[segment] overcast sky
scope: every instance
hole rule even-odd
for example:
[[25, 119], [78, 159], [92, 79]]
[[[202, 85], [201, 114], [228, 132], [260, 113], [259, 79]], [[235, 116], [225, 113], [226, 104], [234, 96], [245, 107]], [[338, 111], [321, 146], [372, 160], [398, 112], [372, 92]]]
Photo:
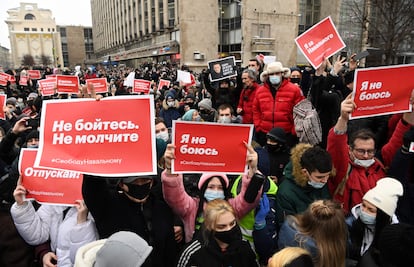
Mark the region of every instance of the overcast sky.
[[31, 3], [38, 3], [38, 8], [49, 9], [52, 11], [52, 15], [55, 19], [57, 25], [73, 25], [92, 26], [91, 11], [90, 4], [90, 0], [28, 0], [24, 1], [8, 0], [0, 0], [0, 46], [10, 48], [10, 43], [8, 37], [8, 29], [7, 25], [5, 21], [8, 17], [7, 10], [13, 8], [20, 7], [20, 2]]

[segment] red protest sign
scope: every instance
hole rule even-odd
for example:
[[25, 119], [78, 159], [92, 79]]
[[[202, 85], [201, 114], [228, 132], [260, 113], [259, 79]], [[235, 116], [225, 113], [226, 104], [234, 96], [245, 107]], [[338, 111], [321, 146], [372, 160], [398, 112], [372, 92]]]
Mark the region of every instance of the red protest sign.
[[[5, 109], [4, 108], [6, 104], [7, 95], [5, 94], [0, 94], [0, 108], [1, 106], [3, 111]], [[6, 120], [4, 119], [6, 119], [5, 114], [6, 113], [2, 112], [4, 111], [0, 112], [0, 119]]]
[[150, 90], [150, 88], [151, 82], [147, 80], [139, 79], [134, 79], [133, 93], [143, 93], [148, 94]]
[[78, 76], [70, 75], [56, 75], [57, 88], [57, 92], [59, 93], [63, 93], [76, 94], [79, 92], [79, 80]]
[[[87, 86], [88, 84], [92, 84], [94, 88], [96, 93], [107, 93], [108, 91], [107, 81], [106, 78], [94, 78], [90, 79], [87, 79], [86, 82]], [[87, 92], [90, 93], [92, 92]]]
[[20, 76], [19, 85], [23, 86], [27, 86], [28, 78], [27, 76]]
[[0, 85], [3, 86], [7, 86], [7, 82], [12, 80], [11, 79], [11, 77], [13, 76], [6, 73], [0, 72]]
[[56, 86], [56, 78], [49, 78], [47, 79], [39, 80], [38, 82], [39, 88], [41, 92], [42, 96], [48, 96], [53, 95], [55, 94]]
[[247, 149], [243, 141], [249, 143], [252, 136], [253, 126], [248, 124], [224, 124], [201, 122], [202, 123], [173, 120], [173, 138], [175, 146], [175, 159], [172, 163], [172, 172], [177, 173], [212, 172], [223, 172], [231, 174], [238, 174], [243, 173], [246, 169], [246, 161]]
[[356, 69], [353, 93], [352, 98], [356, 104], [356, 108], [350, 117], [350, 119], [376, 116], [390, 114], [406, 112], [412, 110], [409, 101], [411, 92], [414, 88], [414, 79], [399, 79], [397, 83], [394, 77], [410, 77], [414, 72], [414, 64], [410, 64], [408, 65], [399, 65], [361, 69]]
[[56, 78], [57, 75], [55, 74], [50, 74], [52, 75], [48, 75], [44, 76], [46, 77], [46, 79], [52, 78]]
[[29, 78], [34, 79], [41, 79], [41, 75], [40, 70], [28, 70], [27, 73], [29, 77]]
[[329, 16], [316, 24], [308, 30], [296, 38], [295, 39], [296, 44], [307, 59], [315, 69], [319, 67], [323, 63], [324, 58], [328, 58], [342, 49], [346, 46], [339, 34], [330, 16]]
[[168, 80], [166, 80], [160, 79], [158, 86], [158, 90], [157, 88], [158, 91], [162, 90], [163, 86], [167, 86], [165, 87], [169, 88], [171, 82]]
[[82, 200], [82, 186], [83, 176], [81, 173], [77, 172], [39, 168], [34, 167], [34, 163], [38, 149], [32, 149], [22, 148], [19, 159], [19, 170], [21, 177], [21, 182], [27, 190], [26, 199], [33, 199], [40, 203], [63, 204], [70, 205], [74, 205], [76, 200]]
[[91, 99], [51, 100], [45, 101], [42, 108], [41, 121], [43, 129], [40, 134], [39, 148], [35, 166], [58, 169], [77, 171], [93, 175], [106, 176], [123, 176], [156, 174], [157, 167], [156, 160], [155, 140], [154, 109], [153, 96], [145, 95], [141, 96], [126, 96], [108, 97], [98, 101]]

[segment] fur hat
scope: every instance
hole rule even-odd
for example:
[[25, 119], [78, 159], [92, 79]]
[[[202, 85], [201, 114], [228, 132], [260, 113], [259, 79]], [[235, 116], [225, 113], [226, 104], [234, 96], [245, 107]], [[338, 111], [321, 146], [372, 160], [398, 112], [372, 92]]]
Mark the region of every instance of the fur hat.
[[289, 78], [291, 72], [289, 68], [283, 67], [282, 63], [280, 62], [272, 62], [267, 65], [266, 66], [266, 70], [261, 73], [260, 78], [262, 82], [264, 82], [266, 81], [269, 74], [272, 74], [278, 72], [282, 72], [282, 76], [285, 78]]
[[227, 189], [229, 185], [229, 181], [228, 178], [225, 174], [221, 173], [206, 173], [201, 176], [198, 183], [198, 188], [201, 189], [205, 182], [211, 178], [216, 177], [217, 177], [224, 182]]
[[369, 202], [386, 213], [388, 215], [391, 217], [394, 215], [397, 205], [398, 197], [403, 195], [403, 186], [397, 179], [385, 177], [377, 181], [376, 186], [370, 190], [363, 196], [363, 200], [365, 200]]
[[211, 99], [207, 98], [204, 98], [203, 100], [198, 103], [198, 107], [201, 108], [208, 110], [211, 110], [212, 108], [212, 103]]
[[108, 239], [103, 239], [89, 243], [79, 248], [76, 255], [75, 266], [82, 267], [98, 267], [121, 266], [130, 266], [132, 267], [141, 266], [152, 251], [152, 247], [143, 239], [135, 233], [126, 231], [121, 231], [111, 235]]

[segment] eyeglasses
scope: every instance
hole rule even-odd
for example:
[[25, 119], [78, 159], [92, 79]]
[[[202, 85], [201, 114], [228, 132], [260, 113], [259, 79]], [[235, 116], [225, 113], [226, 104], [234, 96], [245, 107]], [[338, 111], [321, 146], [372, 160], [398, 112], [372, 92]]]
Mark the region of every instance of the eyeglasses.
[[366, 154], [366, 153], [370, 156], [371, 156], [375, 155], [376, 151], [375, 149], [367, 149], [369, 150], [361, 149], [354, 149], [354, 150], [358, 155], [362, 155], [361, 156]]

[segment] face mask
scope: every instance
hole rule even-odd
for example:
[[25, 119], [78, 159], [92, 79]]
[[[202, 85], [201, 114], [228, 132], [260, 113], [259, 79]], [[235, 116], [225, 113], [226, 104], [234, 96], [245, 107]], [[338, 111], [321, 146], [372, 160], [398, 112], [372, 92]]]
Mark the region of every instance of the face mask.
[[283, 145], [281, 144], [266, 144], [267, 148], [268, 151], [272, 153], [281, 151], [283, 147]]
[[217, 232], [214, 233], [215, 238], [216, 238], [222, 242], [229, 244], [233, 243], [234, 241], [238, 241], [242, 239], [241, 231], [238, 225], [235, 225], [233, 228], [227, 231], [223, 231]]
[[36, 145], [28, 145], [27, 148], [38, 148], [38, 145], [34, 144]]
[[364, 224], [369, 225], [374, 225], [376, 221], [376, 216], [371, 215], [365, 212], [361, 209], [360, 208], [360, 212], [359, 217]]
[[360, 160], [356, 158], [354, 159], [354, 163], [358, 165], [366, 168], [369, 167], [375, 163], [375, 160], [373, 159], [364, 160]]
[[167, 102], [168, 107], [174, 107], [175, 102], [173, 101], [171, 102]]
[[249, 67], [248, 69], [252, 71], [256, 74], [257, 70], [255, 67]]
[[210, 201], [216, 199], [225, 199], [224, 192], [220, 190], [216, 190], [206, 189], [204, 196], [207, 201]]
[[186, 105], [190, 107], [190, 110], [194, 105], [194, 103], [193, 102], [189, 102], [184, 105]]
[[130, 183], [126, 184], [128, 187], [128, 192], [126, 192], [127, 194], [136, 199], [141, 200], [145, 198], [149, 195], [151, 187], [151, 183], [152, 182], [141, 185], [132, 184]]
[[275, 75], [277, 76], [273, 75], [271, 76], [269, 76], [269, 82], [273, 85], [275, 85], [280, 84], [281, 80], [281, 76]]
[[309, 185], [316, 189], [320, 189], [326, 184], [321, 182], [316, 182], [309, 180], [308, 183]]
[[300, 84], [301, 79], [299, 78], [292, 78], [290, 79], [292, 83], [299, 84]]
[[199, 115], [195, 117], [194, 121], [199, 121], [197, 122], [201, 121], [201, 117]]
[[220, 123], [231, 123], [231, 118], [228, 116], [220, 116], [217, 122]]
[[158, 132], [160, 133], [156, 134], [156, 138], [162, 139], [163, 141], [167, 142], [169, 139], [169, 133], [166, 131], [161, 131], [163, 132]]

